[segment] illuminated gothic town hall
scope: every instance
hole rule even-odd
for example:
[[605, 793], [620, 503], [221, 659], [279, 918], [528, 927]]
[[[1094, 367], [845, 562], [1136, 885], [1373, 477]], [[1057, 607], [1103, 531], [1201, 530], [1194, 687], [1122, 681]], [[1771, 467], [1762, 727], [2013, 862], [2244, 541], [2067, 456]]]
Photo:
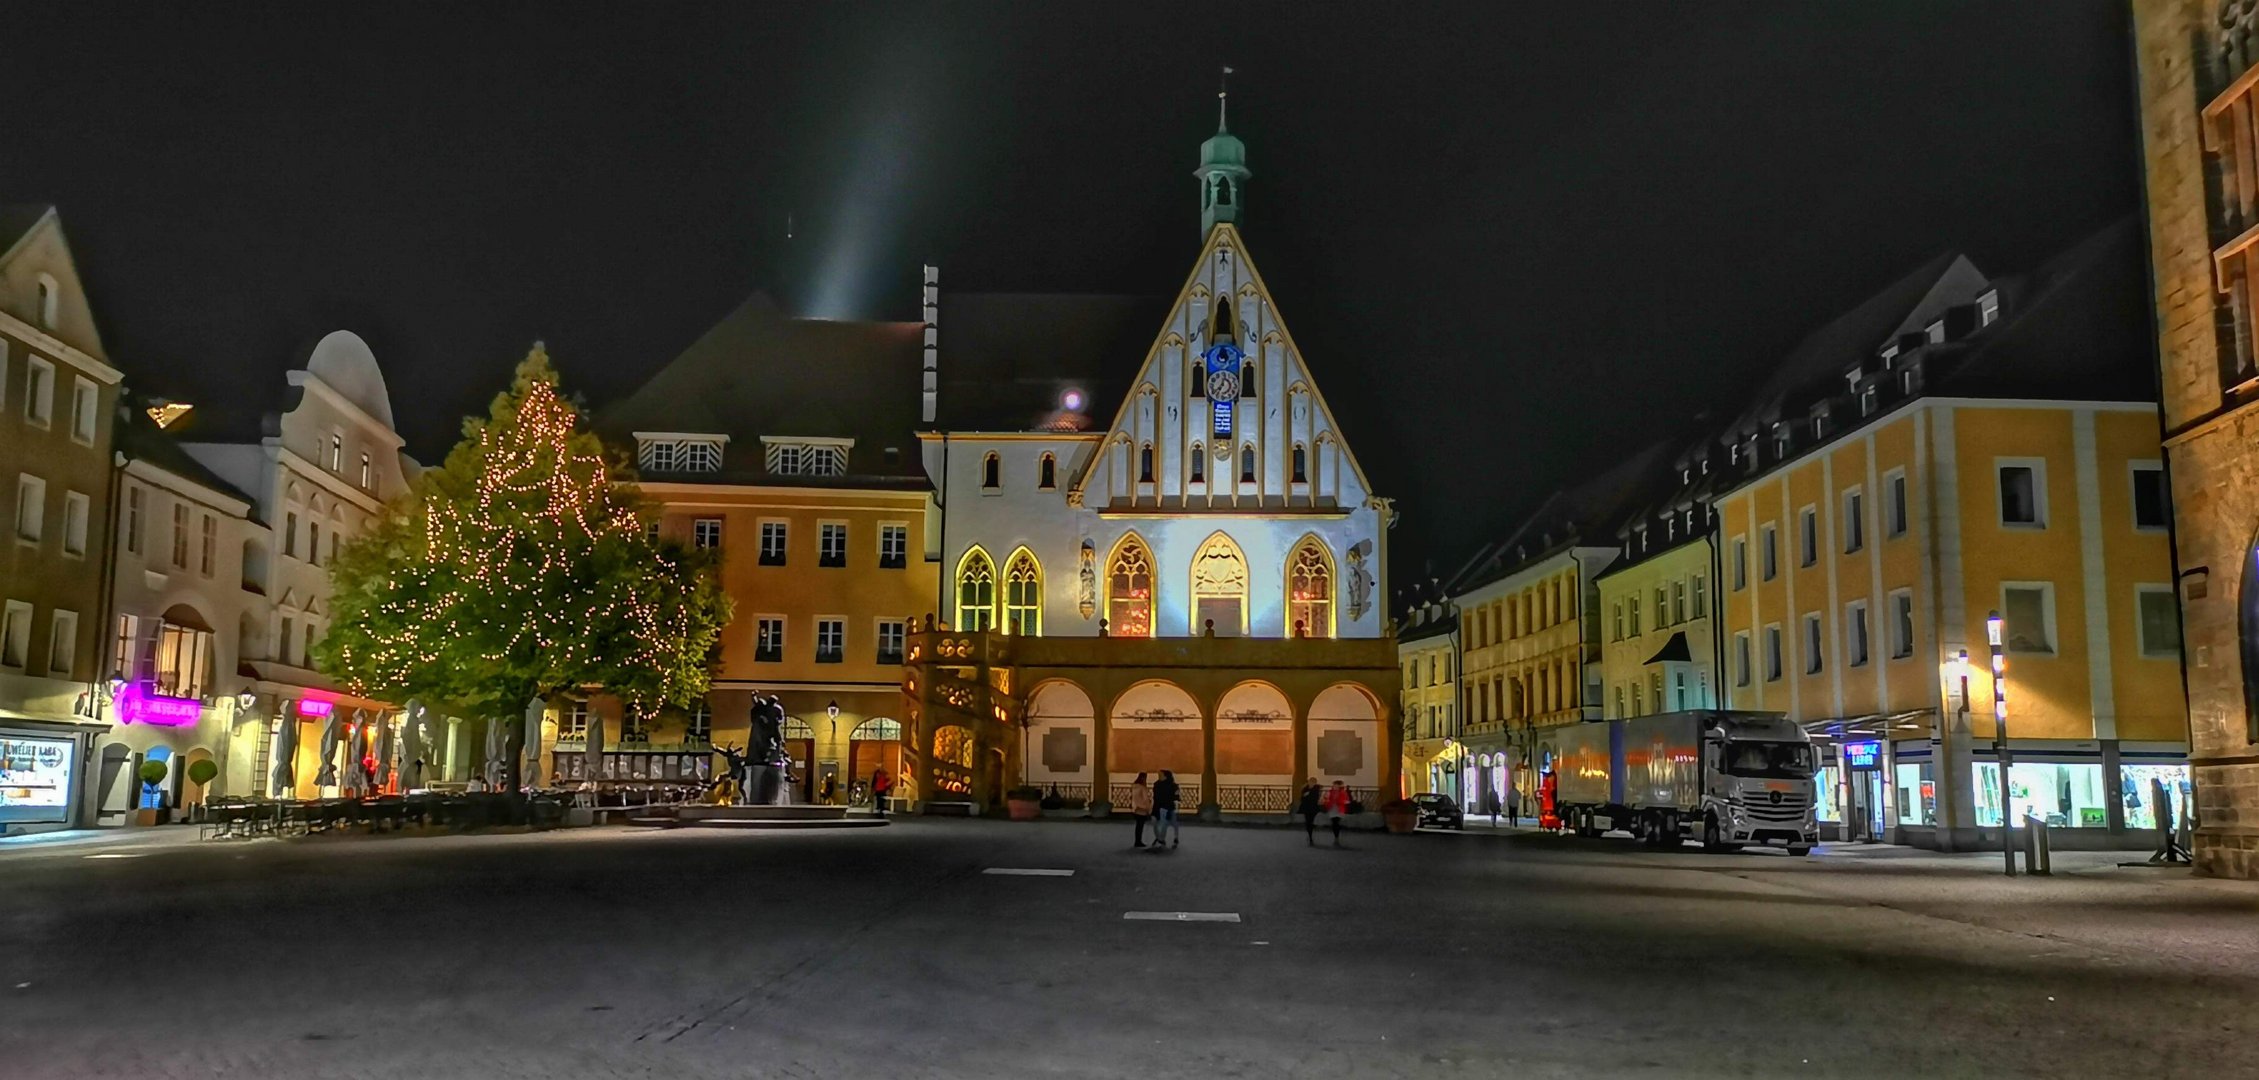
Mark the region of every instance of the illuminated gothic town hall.
[[1400, 760], [1390, 710], [1398, 698], [1397, 661], [1380, 600], [1390, 502], [1373, 494], [1237, 227], [1249, 176], [1243, 143], [1221, 127], [1201, 148], [1200, 189], [1204, 243], [1125, 392], [1101, 404], [1084, 382], [1039, 368], [982, 373], [982, 383], [1056, 388], [1040, 411], [1011, 412], [1022, 401], [989, 401], [953, 374], [949, 301], [930, 307], [926, 415], [940, 426], [919, 439], [939, 507], [938, 548], [948, 587], [938, 622], [914, 635], [907, 658], [905, 714], [917, 739], [909, 776], [916, 799], [993, 802], [1001, 785], [1016, 781], [1108, 806], [1138, 774], [1171, 770], [1201, 814], [1282, 811], [1303, 777], [1344, 781], [1361, 800], [1396, 788]]

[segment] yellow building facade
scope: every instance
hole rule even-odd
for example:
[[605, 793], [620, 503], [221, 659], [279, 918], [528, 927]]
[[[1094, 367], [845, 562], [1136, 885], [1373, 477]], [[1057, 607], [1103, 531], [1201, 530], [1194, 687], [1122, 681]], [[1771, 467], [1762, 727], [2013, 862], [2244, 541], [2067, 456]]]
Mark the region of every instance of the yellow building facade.
[[1395, 633], [1402, 678], [1403, 779], [1407, 794], [1439, 792], [1463, 801], [1462, 772], [1468, 767], [1467, 756], [1458, 738], [1461, 717], [1458, 689], [1458, 620], [1446, 602], [1418, 605], [1400, 619]]
[[1622, 557], [1597, 577], [1598, 609], [1602, 621], [1601, 676], [1602, 709], [1608, 718], [1634, 717], [1678, 710], [1715, 707], [1719, 704], [1716, 656], [1710, 598], [1715, 553], [1705, 531], [1692, 537], [1674, 528], [1675, 544], [1665, 537], [1665, 524], [1644, 522], [1633, 531]]
[[1534, 813], [1538, 779], [1549, 770], [1556, 750], [1550, 730], [1600, 716], [1589, 678], [1598, 676], [1597, 620], [1589, 611], [1598, 598], [1591, 591], [1593, 575], [1615, 557], [1613, 548], [1573, 545], [1514, 562], [1510, 553], [1500, 560], [1498, 577], [1477, 581], [1452, 597], [1459, 608], [1462, 653], [1463, 743], [1474, 764], [1462, 781], [1467, 798], [1486, 801], [1494, 791], [1503, 800], [1517, 800], [1523, 813]]
[[[713, 776], [712, 747], [748, 745], [752, 700], [762, 694], [782, 702], [794, 801], [842, 803], [879, 768], [902, 774], [901, 673], [909, 637], [935, 609], [938, 580], [930, 487], [917, 469], [916, 435], [921, 325], [799, 319], [757, 295], [747, 300], [631, 395], [599, 413], [595, 427], [610, 443], [635, 456], [660, 535], [712, 552], [734, 614], [722, 637], [711, 689], [701, 707], [646, 717], [622, 716], [617, 701], [552, 702], [544, 720], [544, 774], [566, 784], [644, 785], [701, 783]], [[604, 755], [591, 776], [587, 740], [601, 735]]]

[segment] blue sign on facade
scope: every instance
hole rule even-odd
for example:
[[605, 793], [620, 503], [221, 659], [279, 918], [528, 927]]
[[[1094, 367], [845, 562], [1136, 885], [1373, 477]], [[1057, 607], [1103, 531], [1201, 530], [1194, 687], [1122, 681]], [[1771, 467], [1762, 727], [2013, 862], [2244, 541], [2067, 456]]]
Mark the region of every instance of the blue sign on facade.
[[1845, 743], [1842, 748], [1845, 766], [1852, 768], [1874, 768], [1879, 762], [1879, 741]]
[[1213, 418], [1213, 435], [1221, 437], [1230, 437], [1235, 429], [1233, 424], [1236, 401], [1240, 394], [1240, 376], [1244, 354], [1235, 346], [1225, 342], [1210, 348], [1203, 357], [1206, 379], [1205, 392], [1210, 402]]

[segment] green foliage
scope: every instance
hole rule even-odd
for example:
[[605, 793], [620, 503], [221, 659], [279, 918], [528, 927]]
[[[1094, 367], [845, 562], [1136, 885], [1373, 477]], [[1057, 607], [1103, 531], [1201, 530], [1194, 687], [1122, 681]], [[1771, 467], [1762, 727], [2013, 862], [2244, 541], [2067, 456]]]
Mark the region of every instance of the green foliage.
[[142, 782], [147, 785], [155, 785], [160, 783], [168, 776], [169, 767], [165, 761], [157, 760], [144, 760], [137, 770], [137, 775]]
[[581, 426], [578, 410], [557, 393], [557, 375], [538, 344], [484, 418], [467, 418], [462, 441], [359, 537], [342, 547], [331, 569], [333, 622], [314, 654], [320, 667], [360, 693], [400, 700], [446, 701], [491, 717], [519, 716], [529, 700], [595, 687], [619, 696], [632, 711], [686, 706], [704, 695], [730, 605], [705, 554], [652, 536], [631, 467]]
[[198, 785], [207, 785], [219, 774], [218, 766], [211, 760], [201, 758], [187, 765], [186, 776], [189, 781]]

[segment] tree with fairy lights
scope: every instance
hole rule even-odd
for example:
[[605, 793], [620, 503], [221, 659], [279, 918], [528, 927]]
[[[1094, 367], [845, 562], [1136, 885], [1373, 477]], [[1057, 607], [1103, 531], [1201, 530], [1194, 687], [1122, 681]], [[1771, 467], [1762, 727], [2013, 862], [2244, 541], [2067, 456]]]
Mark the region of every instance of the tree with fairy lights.
[[580, 426], [580, 411], [558, 393], [556, 372], [538, 343], [484, 418], [466, 418], [463, 437], [440, 467], [425, 471], [406, 497], [388, 505], [370, 529], [341, 548], [331, 567], [333, 622], [314, 654], [321, 668], [361, 693], [398, 700], [444, 701], [510, 726], [506, 790], [518, 790], [528, 703], [592, 687], [619, 697], [632, 716], [666, 706], [686, 708], [707, 693], [713, 656], [730, 610], [706, 554], [655, 536], [631, 467]]

